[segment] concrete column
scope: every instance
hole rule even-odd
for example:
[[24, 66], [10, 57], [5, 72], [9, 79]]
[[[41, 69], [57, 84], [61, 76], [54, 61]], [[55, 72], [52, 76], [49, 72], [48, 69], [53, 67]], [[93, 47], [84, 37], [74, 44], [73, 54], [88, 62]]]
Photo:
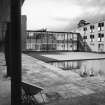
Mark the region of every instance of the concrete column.
[[11, 40], [10, 38], [11, 44], [11, 54], [12, 52], [11, 60], [13, 65], [12, 66], [11, 81], [11, 105], [21, 105], [21, 5], [20, 1], [22, 0], [11, 0]]

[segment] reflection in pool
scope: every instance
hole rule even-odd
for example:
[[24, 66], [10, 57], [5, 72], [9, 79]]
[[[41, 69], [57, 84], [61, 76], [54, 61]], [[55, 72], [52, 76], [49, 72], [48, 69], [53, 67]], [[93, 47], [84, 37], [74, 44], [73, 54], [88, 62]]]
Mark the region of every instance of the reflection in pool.
[[101, 76], [105, 76], [105, 60], [87, 60], [83, 61], [60, 61], [56, 62], [58, 61], [54, 62], [49, 62], [49, 64], [54, 65], [54, 66], [62, 69], [66, 71], [72, 70], [72, 71], [77, 73], [82, 77], [86, 77], [90, 76], [91, 77], [100, 75]]

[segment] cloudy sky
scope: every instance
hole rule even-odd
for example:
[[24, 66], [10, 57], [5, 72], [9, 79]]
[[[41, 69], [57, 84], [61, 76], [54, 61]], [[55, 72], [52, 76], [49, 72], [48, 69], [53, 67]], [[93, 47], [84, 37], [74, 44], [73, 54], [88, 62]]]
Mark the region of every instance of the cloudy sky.
[[43, 28], [47, 28], [48, 30], [57, 31], [68, 31], [74, 27], [76, 27], [76, 25], [79, 21], [79, 20], [83, 19], [89, 22], [91, 22], [99, 20], [105, 19], [105, 0], [26, 0], [22, 8], [22, 14], [28, 15], [27, 16], [27, 29], [33, 29], [35, 30]]

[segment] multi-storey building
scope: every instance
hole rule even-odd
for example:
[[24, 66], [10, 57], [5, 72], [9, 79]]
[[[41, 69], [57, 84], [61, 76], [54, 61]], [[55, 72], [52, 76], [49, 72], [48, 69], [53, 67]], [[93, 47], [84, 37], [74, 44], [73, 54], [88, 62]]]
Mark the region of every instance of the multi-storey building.
[[27, 33], [26, 44], [26, 48], [27, 50], [40, 51], [77, 51], [78, 49], [78, 33], [68, 32], [60, 32], [46, 31], [47, 30], [43, 31], [36, 31], [28, 30]]
[[81, 33], [80, 34], [83, 42], [82, 43], [85, 49], [86, 45], [87, 46], [92, 50], [90, 51], [97, 52], [105, 52], [105, 21], [98, 21], [100, 22], [91, 23], [87, 25], [85, 25], [81, 27], [77, 28], [75, 32]]

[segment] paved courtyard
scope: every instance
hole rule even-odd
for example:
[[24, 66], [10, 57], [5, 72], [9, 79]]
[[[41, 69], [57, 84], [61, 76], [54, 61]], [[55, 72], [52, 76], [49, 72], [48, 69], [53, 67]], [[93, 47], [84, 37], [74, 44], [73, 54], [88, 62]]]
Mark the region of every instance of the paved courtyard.
[[[104, 76], [100, 76], [84, 78], [80, 77], [78, 74], [71, 71], [67, 72], [60, 69], [44, 62], [29, 56], [25, 54], [22, 54], [22, 81], [24, 81], [28, 83], [42, 87], [45, 90], [41, 91], [46, 94], [47, 93], [48, 100], [45, 99], [45, 104], [52, 105], [104, 105], [105, 103], [105, 78]], [[7, 80], [3, 79], [3, 76], [6, 72], [5, 64], [5, 60], [3, 54], [1, 54], [0, 57], [1, 66], [0, 71], [1, 72], [0, 77], [0, 102], [2, 102], [2, 104], [0, 105], [8, 105], [5, 103], [9, 101], [10, 92], [10, 80]], [[104, 59], [105, 55], [103, 53], [102, 55], [99, 55], [100, 56], [102, 56]], [[4, 100], [8, 100], [8, 101], [4, 101]], [[96, 57], [98, 57], [99, 56], [97, 55]], [[82, 55], [81, 56], [82, 58]]]
[[[88, 103], [86, 105], [93, 105], [94, 102], [94, 105], [100, 105], [105, 104], [105, 100], [104, 102], [103, 97], [105, 98], [105, 95], [103, 94], [101, 94], [105, 92], [105, 78], [100, 76], [84, 78], [82, 78], [77, 74], [71, 71], [67, 72], [55, 67], [48, 64], [42, 61], [36, 59], [29, 56], [23, 55], [23, 68], [31, 68], [25, 71], [28, 73], [24, 73], [27, 75], [25, 77], [23, 72], [23, 77], [26, 78], [26, 81], [30, 82], [33, 84], [35, 84], [44, 88], [43, 93], [47, 93], [49, 96], [49, 100], [47, 104], [58, 105], [58, 103], [64, 105], [70, 105], [70, 103], [74, 104], [75, 105], [85, 105], [84, 102], [81, 98], [85, 97], [85, 101]], [[104, 58], [105, 56], [100, 54], [98, 58]], [[90, 98], [87, 98], [89, 97], [93, 98], [93, 101], [91, 98], [91, 102], [90, 103]], [[97, 98], [97, 94], [102, 96]], [[80, 100], [83, 101], [82, 104], [79, 102]], [[93, 57], [96, 58], [94, 59], [96, 59], [98, 55]], [[32, 65], [27, 65], [27, 64], [31, 64]], [[101, 102], [99, 101], [100, 99], [101, 101]], [[98, 100], [99, 102], [96, 101]], [[93, 54], [91, 55], [93, 56]], [[72, 103], [71, 101], [72, 99]], [[54, 98], [55, 97], [57, 98]]]

